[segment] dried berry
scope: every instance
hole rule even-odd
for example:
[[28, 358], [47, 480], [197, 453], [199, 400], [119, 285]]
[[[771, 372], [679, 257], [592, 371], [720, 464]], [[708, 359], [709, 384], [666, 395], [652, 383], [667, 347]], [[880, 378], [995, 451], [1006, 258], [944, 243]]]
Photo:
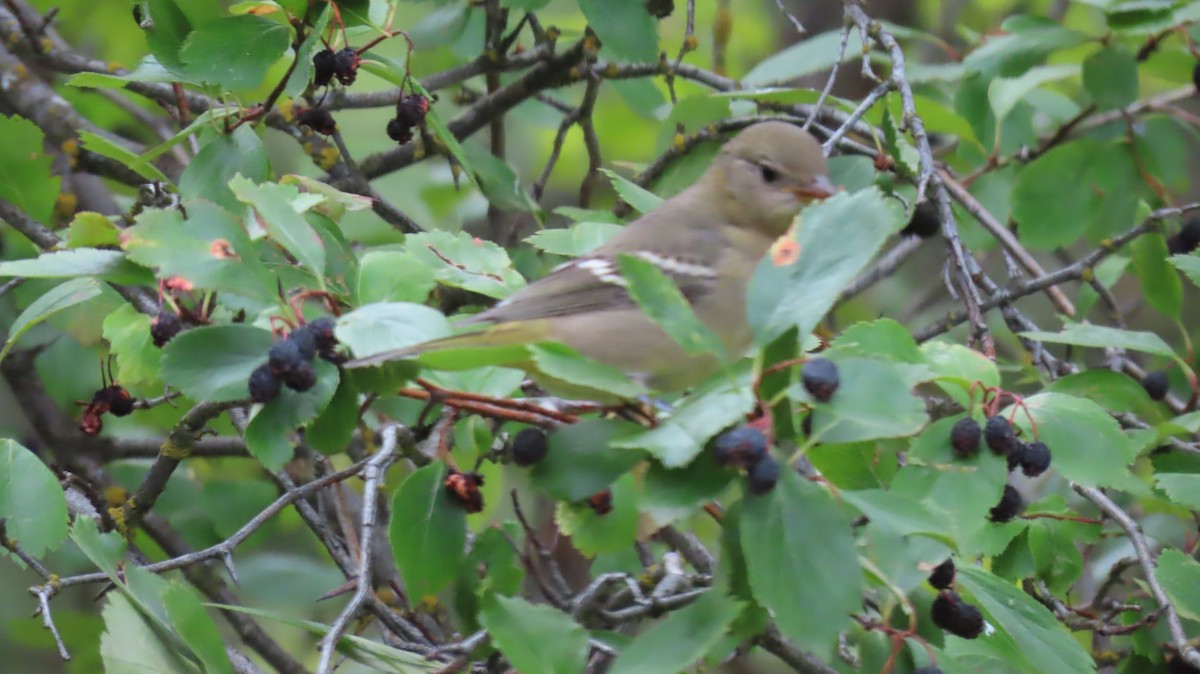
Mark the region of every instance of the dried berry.
[[928, 201], [918, 205], [915, 209], [910, 221], [900, 233], [903, 236], [914, 236], [927, 239], [937, 235], [941, 229], [935, 205]]
[[103, 425], [100, 413], [89, 407], [84, 409], [79, 422], [79, 429], [86, 435], [94, 437], [101, 432]]
[[113, 384], [102, 389], [95, 394], [93, 404], [102, 400], [107, 407], [107, 411], [117, 417], [124, 417], [134, 412], [134, 400], [131, 394], [124, 387]]
[[758, 429], [748, 425], [732, 429], [717, 436], [712, 442], [714, 456], [718, 464], [724, 466], [750, 467], [759, 462], [767, 454], [767, 437]]
[[1051, 463], [1051, 453], [1046, 443], [1036, 441], [1025, 445], [1020, 453], [1020, 464], [1023, 471], [1028, 477], [1036, 477], [1044, 473], [1049, 467]]
[[839, 385], [839, 377], [837, 367], [833, 362], [823, 358], [814, 358], [805, 362], [801, 374], [802, 383], [807, 391], [820, 402], [827, 402], [837, 390]]
[[393, 118], [387, 123], [386, 132], [389, 138], [401, 145], [406, 144], [414, 138], [411, 125], [405, 124], [402, 120]]
[[315, 369], [310, 362], [302, 362], [297, 365], [283, 374], [282, 377], [283, 383], [289, 388], [298, 392], [304, 392], [313, 388], [317, 381], [317, 374]]
[[1152, 400], [1159, 401], [1163, 400], [1169, 392], [1169, 379], [1166, 372], [1160, 370], [1147, 373], [1143, 378], [1141, 383], [1146, 392]]
[[951, 431], [950, 438], [955, 455], [962, 458], [968, 458], [975, 455], [978, 451], [982, 432], [981, 427], [973, 417], [964, 417], [955, 423]]
[[613, 509], [613, 504], [612, 493], [610, 489], [606, 489], [595, 493], [588, 497], [587, 504], [598, 516], [604, 516], [610, 513]]
[[979, 636], [984, 628], [984, 620], [981, 612], [977, 607], [966, 602], [956, 593], [952, 591], [942, 591], [934, 600], [931, 610], [931, 617], [934, 624], [945, 631], [965, 639], [973, 639]]
[[253, 371], [248, 382], [248, 386], [251, 400], [256, 403], [268, 403], [279, 395], [281, 388], [281, 381], [271, 370], [268, 365], [264, 364]]
[[484, 477], [477, 473], [463, 473], [451, 468], [444, 482], [444, 487], [464, 508], [470, 514], [481, 512], [484, 506], [482, 494], [479, 489], [484, 483]]
[[335, 64], [336, 58], [334, 53], [330, 49], [326, 48], [314, 54], [312, 61], [314, 72], [314, 78], [313, 82], [316, 87], [324, 87], [329, 85], [335, 73]]
[[517, 433], [512, 442], [512, 459], [517, 465], [524, 467], [532, 465], [542, 460], [548, 452], [548, 445], [546, 432], [538, 428], [526, 428]]
[[345, 86], [350, 86], [355, 82], [359, 65], [361, 62], [361, 58], [355, 50], [349, 46], [339, 51], [334, 55], [333, 68], [334, 74], [340, 83]]
[[182, 330], [182, 324], [178, 316], [174, 313], [166, 309], [160, 309], [159, 313], [151, 320], [150, 329], [152, 340], [155, 346], [161, 348]]
[[318, 133], [325, 135], [329, 135], [335, 133], [337, 129], [336, 121], [328, 110], [320, 108], [306, 108], [299, 111], [296, 116], [297, 124], [301, 126], [306, 126]]
[[984, 439], [991, 450], [999, 455], [1005, 456], [1019, 449], [1019, 442], [1009, 421], [999, 415], [988, 418], [984, 430]]
[[989, 511], [989, 519], [994, 522], [1001, 523], [1010, 521], [1020, 513], [1024, 507], [1024, 501], [1019, 491], [1010, 485], [1005, 485], [1001, 500]]
[[395, 119], [410, 128], [423, 122], [429, 110], [430, 105], [429, 100], [422, 94], [410, 94], [402, 97], [397, 103]]
[[747, 472], [747, 488], [750, 493], [757, 496], [765, 495], [775, 488], [780, 475], [780, 465], [775, 458], [767, 454], [760, 460], [750, 467]]
[[928, 583], [936, 589], [941, 590], [949, 589], [953, 584], [955, 577], [955, 567], [951, 558], [948, 558], [934, 569], [928, 577]]

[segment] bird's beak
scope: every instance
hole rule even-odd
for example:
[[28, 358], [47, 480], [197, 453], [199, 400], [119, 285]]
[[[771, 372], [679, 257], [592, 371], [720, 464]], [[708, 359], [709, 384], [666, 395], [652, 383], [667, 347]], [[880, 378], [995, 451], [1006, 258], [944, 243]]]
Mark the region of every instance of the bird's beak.
[[824, 175], [820, 175], [815, 177], [812, 181], [794, 190], [795, 194], [806, 201], [824, 200], [837, 194], [837, 190], [828, 177]]

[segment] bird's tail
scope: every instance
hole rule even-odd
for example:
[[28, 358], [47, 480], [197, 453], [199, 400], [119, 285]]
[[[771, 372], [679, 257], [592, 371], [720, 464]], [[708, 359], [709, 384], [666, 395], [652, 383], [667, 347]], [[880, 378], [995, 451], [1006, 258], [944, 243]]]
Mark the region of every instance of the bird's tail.
[[450, 349], [478, 348], [483, 349], [523, 345], [530, 341], [528, 326], [523, 322], [492, 324], [483, 330], [435, 339], [401, 348], [383, 352], [352, 360], [344, 364], [344, 368], [357, 368], [377, 366], [392, 361], [415, 357], [425, 353]]

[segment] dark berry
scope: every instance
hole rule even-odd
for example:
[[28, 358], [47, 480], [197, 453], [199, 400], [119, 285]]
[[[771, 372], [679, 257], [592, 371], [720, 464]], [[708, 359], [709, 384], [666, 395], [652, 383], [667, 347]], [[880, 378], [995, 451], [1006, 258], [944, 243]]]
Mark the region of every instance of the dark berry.
[[671, 15], [675, 9], [674, 0], [644, 0], [644, 4], [645, 8], [650, 15], [658, 19], [662, 19]]
[[1020, 453], [1020, 464], [1023, 471], [1028, 477], [1036, 477], [1042, 474], [1049, 468], [1051, 461], [1051, 453], [1046, 443], [1036, 441], [1025, 445]]
[[952, 591], [942, 591], [934, 600], [931, 610], [931, 617], [934, 624], [945, 631], [965, 639], [973, 639], [979, 636], [984, 628], [984, 620], [981, 612], [977, 607], [966, 602], [956, 593]]
[[1166, 372], [1161, 370], [1147, 373], [1143, 378], [1141, 383], [1146, 392], [1152, 400], [1159, 401], [1163, 400], [1169, 392], [1169, 379]]
[[404, 145], [413, 139], [412, 125], [406, 123], [402, 120], [398, 118], [393, 118], [387, 123], [386, 132], [389, 138], [401, 145]]
[[302, 362], [297, 365], [283, 374], [282, 379], [285, 385], [289, 388], [298, 392], [304, 392], [313, 388], [317, 381], [317, 374], [315, 369], [310, 362]]
[[588, 506], [595, 512], [595, 514], [602, 517], [612, 512], [613, 508], [613, 501], [611, 489], [605, 489], [588, 497], [587, 502]]
[[767, 453], [767, 439], [761, 431], [751, 426], [742, 426], [722, 433], [713, 440], [713, 448], [714, 456], [718, 464], [724, 466], [750, 467], [758, 463]]
[[335, 64], [336, 58], [334, 53], [329, 49], [324, 49], [314, 54], [312, 62], [314, 70], [314, 85], [317, 87], [325, 87], [330, 83], [335, 73]]
[[96, 394], [97, 399], [102, 397], [108, 406], [108, 411], [116, 417], [123, 417], [131, 414], [134, 410], [134, 400], [130, 393], [124, 388], [114, 384], [103, 389]]
[[837, 367], [833, 362], [823, 358], [814, 358], [805, 362], [801, 373], [802, 383], [807, 391], [820, 402], [827, 402], [837, 390], [839, 385], [839, 377]]
[[1005, 485], [1004, 491], [1000, 501], [989, 511], [989, 519], [994, 522], [1001, 523], [1010, 521], [1020, 513], [1024, 507], [1024, 501], [1019, 491], [1010, 485]]
[[811, 437], [812, 433], [813, 419], [815, 412], [811, 410], [804, 418], [801, 424], [801, 429], [805, 438]]
[[1019, 442], [1009, 421], [999, 415], [988, 418], [984, 430], [984, 439], [991, 450], [999, 455], [1007, 455], [1019, 449]]
[[1193, 84], [1196, 89], [1198, 94], [1200, 94], [1200, 61], [1193, 68], [1192, 78]]
[[331, 135], [337, 131], [337, 125], [331, 113], [325, 109], [320, 109], [306, 108], [299, 111], [296, 116], [297, 124], [301, 126], [306, 126], [318, 133], [325, 135]]
[[248, 382], [248, 386], [251, 400], [256, 403], [266, 403], [276, 398], [281, 391], [281, 383], [279, 379], [271, 370], [268, 365], [264, 364], [253, 371]]
[[174, 313], [166, 309], [161, 309], [157, 315], [151, 320], [150, 329], [152, 340], [155, 346], [161, 348], [182, 330], [182, 324], [178, 316]]
[[750, 467], [747, 472], [747, 488], [752, 495], [760, 496], [769, 493], [777, 484], [780, 474], [780, 465], [775, 458], [767, 454], [760, 460]]
[[1025, 447], [1024, 443], [1018, 441], [1016, 449], [1008, 453], [1005, 458], [1006, 458], [1007, 470], [1011, 472], [1017, 469], [1020, 465], [1021, 460]]
[[926, 666], [914, 670], [913, 674], [943, 674], [942, 670], [935, 666]]
[[1182, 253], [1190, 253], [1200, 246], [1200, 218], [1190, 220], [1183, 226], [1176, 236], [1183, 249]]
[[268, 353], [268, 366], [274, 375], [281, 376], [307, 362], [301, 354], [300, 347], [295, 341], [285, 339], [274, 342]]
[[345, 47], [334, 55], [333, 68], [334, 74], [342, 85], [347, 86], [351, 85], [355, 82], [359, 65], [361, 61], [360, 57], [354, 49], [350, 47]]
[[430, 107], [429, 100], [421, 94], [409, 94], [401, 98], [397, 103], [395, 120], [410, 127], [420, 124], [426, 117]]
[[542, 460], [546, 455], [548, 448], [546, 432], [538, 428], [526, 428], [517, 433], [512, 442], [512, 456], [514, 463], [523, 467], [532, 465]]
[[314, 336], [318, 350], [322, 352], [330, 352], [339, 344], [334, 332], [336, 325], [335, 319], [328, 317], [321, 317], [307, 324], [308, 327]]
[[971, 417], [965, 417], [955, 423], [952, 428], [950, 438], [955, 455], [961, 458], [969, 458], [978, 452], [982, 430], [977, 421]]
[[916, 207], [910, 221], [900, 233], [903, 236], [914, 236], [927, 239], [937, 235], [942, 230], [935, 205], [930, 202], [924, 202]]
[[444, 481], [444, 487], [464, 508], [470, 514], [482, 512], [484, 504], [482, 494], [479, 489], [484, 483], [484, 477], [477, 473], [461, 473], [454, 469], [451, 469]]
[[299, 351], [301, 358], [306, 361], [311, 361], [315, 358], [317, 351], [317, 337], [310, 324], [305, 324], [298, 327], [289, 334], [287, 339], [295, 344]]
[[1200, 674], [1200, 670], [1187, 663], [1182, 657], [1177, 655], [1167, 662], [1167, 668], [1168, 674]]
[[954, 581], [955, 575], [955, 567], [951, 558], [948, 558], [934, 569], [928, 577], [928, 583], [937, 590], [945, 590], [950, 588]]

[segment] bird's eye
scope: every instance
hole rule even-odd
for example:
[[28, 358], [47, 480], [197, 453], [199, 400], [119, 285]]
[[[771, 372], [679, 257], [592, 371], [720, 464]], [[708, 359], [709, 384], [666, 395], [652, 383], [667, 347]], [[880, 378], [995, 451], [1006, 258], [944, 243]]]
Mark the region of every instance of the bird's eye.
[[760, 168], [761, 178], [767, 183], [775, 183], [779, 178], [779, 174], [777, 170], [767, 165], [761, 165]]

